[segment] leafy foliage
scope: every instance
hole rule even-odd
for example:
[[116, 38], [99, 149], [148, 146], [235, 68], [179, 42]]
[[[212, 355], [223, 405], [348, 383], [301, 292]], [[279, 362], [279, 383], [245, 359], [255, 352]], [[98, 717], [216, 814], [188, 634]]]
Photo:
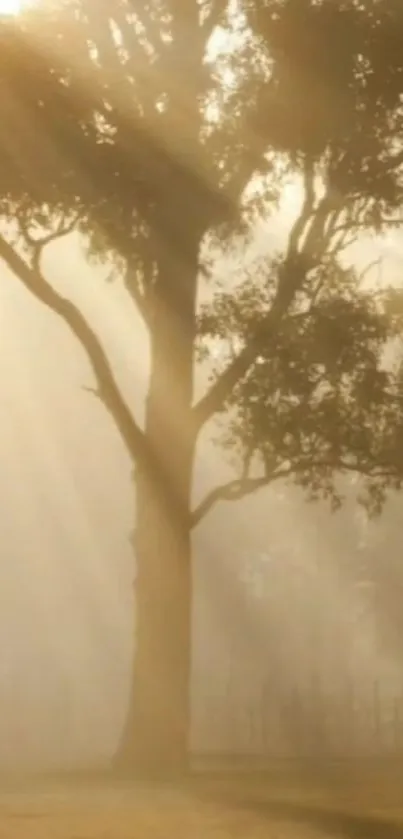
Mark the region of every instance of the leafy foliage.
[[[152, 308], [161, 300], [195, 344], [196, 292], [186, 273], [195, 244], [199, 254], [208, 234], [221, 246], [234, 231], [252, 232], [255, 219], [277, 205], [286, 176], [298, 179], [304, 192], [302, 206], [283, 253], [265, 254], [261, 267], [241, 285], [214, 296], [213, 304], [201, 311], [200, 336], [224, 344], [226, 365], [217, 370], [211, 389], [194, 411], [203, 421], [226, 408], [231, 412], [226, 442], [242, 452], [246, 476], [256, 454], [267, 481], [281, 474], [292, 475], [311, 492], [340, 500], [333, 478], [340, 469], [361, 471], [368, 476], [372, 507], [380, 506], [387, 485], [399, 486], [403, 474], [401, 373], [386, 363], [387, 349], [400, 332], [399, 293], [375, 296], [345, 262], [345, 250], [362, 232], [379, 235], [400, 224], [403, 186], [403, 5], [389, 0], [241, 0], [231, 4], [221, 0], [154, 0], [144, 4], [125, 0], [51, 0], [33, 5], [20, 19], [0, 26], [0, 104], [5, 117], [0, 128], [0, 175], [3, 218], [17, 217], [23, 230], [46, 226], [57, 217], [78, 218], [91, 256], [112, 261], [153, 331]], [[226, 34], [218, 47], [213, 43], [219, 24]]]
[[[209, 87], [209, 71], [203, 64], [205, 41], [197, 4], [189, 15], [173, 2], [142, 4], [142, 9], [125, 0], [100, 5], [92, 0], [38, 3], [17, 21], [2, 26], [0, 76], [2, 80], [2, 110], [8, 115], [2, 129], [2, 192], [9, 200], [6, 211], [18, 204], [26, 208], [82, 210], [82, 228], [90, 235], [93, 249], [111, 255], [111, 251], [134, 263], [152, 279], [153, 271], [149, 269], [156, 251], [155, 237], [151, 244], [151, 229], [182, 248], [184, 235], [195, 227], [202, 234], [205, 228], [227, 211], [226, 199], [221, 199], [215, 185], [216, 169], [201, 137], [204, 105]], [[189, 89], [183, 102], [181, 79], [187, 78]], [[179, 122], [184, 108], [183, 127]]]
[[402, 4], [381, 0], [332, 2], [305, 0], [246, 0], [250, 21], [267, 53], [271, 68], [270, 81], [263, 89], [264, 105], [256, 116], [279, 151], [286, 149], [297, 162], [303, 152], [316, 160], [325, 157], [324, 163], [327, 183], [332, 190], [346, 197], [371, 198], [379, 202], [379, 209], [400, 204], [400, 193], [395, 180], [395, 164], [401, 165], [403, 60], [400, 45], [403, 22]]
[[[340, 498], [334, 483], [334, 471], [358, 471], [372, 479], [368, 485], [373, 505], [384, 476], [388, 485], [394, 476], [399, 487], [403, 466], [403, 389], [388, 356], [389, 343], [400, 333], [401, 325], [385, 315], [384, 294], [375, 295], [373, 289], [360, 288], [356, 272], [342, 268], [335, 260], [315, 268], [310, 283], [284, 316], [278, 329], [261, 342], [259, 355], [235, 387], [227, 404], [233, 418], [226, 435], [227, 445], [237, 443], [247, 464], [251, 465], [255, 456], [262, 462], [268, 478], [291, 475], [300, 484], [309, 488], [312, 498], [322, 494], [337, 504]], [[267, 266], [259, 281], [243, 283], [236, 293], [221, 292], [212, 306], [205, 306], [200, 317], [200, 328], [205, 342], [220, 336], [224, 355], [228, 346], [247, 346], [259, 320], [264, 319], [270, 309], [267, 291]], [[272, 284], [279, 269], [274, 263], [272, 270]]]

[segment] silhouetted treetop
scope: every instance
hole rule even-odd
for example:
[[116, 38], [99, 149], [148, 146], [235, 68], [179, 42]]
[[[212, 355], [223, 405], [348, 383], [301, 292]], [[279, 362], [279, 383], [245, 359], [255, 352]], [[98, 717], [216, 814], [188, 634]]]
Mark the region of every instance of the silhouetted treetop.
[[[2, 132], [4, 183], [18, 199], [23, 188], [38, 203], [82, 205], [92, 210], [94, 223], [119, 238], [134, 220], [153, 225], [156, 206], [167, 205], [161, 224], [167, 223], [173, 197], [185, 216], [180, 223], [207, 228], [225, 218], [254, 173], [267, 163], [265, 157], [284, 152], [297, 167], [308, 156], [325, 166], [328, 184], [337, 195], [372, 198], [389, 210], [401, 199], [395, 176], [401, 164], [403, 60], [400, 48], [403, 16], [400, 3], [313, 2], [309, 0], [257, 0], [229, 4], [155, 2], [141, 5], [119, 0], [102, 5], [91, 0], [38, 3], [17, 21], [1, 25], [2, 110], [7, 115]], [[232, 33], [231, 50], [222, 47], [220, 63], [206, 60], [211, 38], [219, 21]]]
[[401, 48], [403, 33], [403, 9], [400, 3], [371, 0], [367, 3], [349, 2], [312, 2], [308, 0], [260, 0], [245, 3], [251, 23], [267, 55], [269, 79], [262, 92], [262, 104], [256, 119], [260, 131], [266, 131], [274, 146], [290, 153], [297, 163], [303, 154], [322, 161], [329, 187], [345, 196], [359, 195], [373, 198], [384, 207], [396, 206], [401, 198], [400, 183], [396, 185], [396, 174], [403, 162], [401, 101], [403, 86], [403, 58]]
[[0, 104], [5, 117], [0, 128], [0, 169], [4, 215], [14, 214], [25, 230], [44, 229], [56, 217], [75, 218], [91, 253], [113, 262], [151, 328], [156, 307], [163, 303], [176, 319], [177, 328], [195, 339], [196, 287], [184, 277], [207, 234], [221, 247], [239, 228], [251, 233], [255, 219], [275, 209], [288, 178], [299, 184], [303, 198], [285, 247], [265, 257], [256, 275], [216, 296], [200, 320], [201, 336], [218, 339], [232, 349], [193, 414], [196, 429], [226, 406], [232, 418], [226, 441], [242, 449], [245, 462], [257, 451], [265, 466], [265, 480], [280, 469], [327, 493], [336, 469], [357, 469], [383, 480], [387, 472], [397, 483], [403, 466], [400, 444], [401, 387], [394, 371], [384, 366], [384, 353], [401, 328], [384, 293], [374, 296], [345, 257], [346, 249], [362, 234], [380, 234], [401, 224], [403, 175], [403, 6], [386, 0], [252, 0], [201, 2], [98, 0], [51, 0], [33, 5], [22, 17], [0, 26]]

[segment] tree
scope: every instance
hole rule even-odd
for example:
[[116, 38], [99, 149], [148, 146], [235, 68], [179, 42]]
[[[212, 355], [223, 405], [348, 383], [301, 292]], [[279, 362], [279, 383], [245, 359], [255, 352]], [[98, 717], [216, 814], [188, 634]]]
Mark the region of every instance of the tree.
[[[372, 499], [379, 503], [388, 484], [401, 486], [401, 393], [399, 372], [383, 364], [384, 349], [400, 327], [400, 297], [369, 292], [365, 278], [342, 262], [347, 246], [364, 232], [377, 235], [399, 224], [402, 192], [403, 66], [399, 35], [403, 22], [400, 2], [338, 0], [331, 3], [311, 0], [151, 0], [142, 4], [124, 0], [48, 0], [34, 5], [17, 19], [0, 25], [2, 214], [10, 223], [0, 243], [0, 253], [28, 289], [65, 321], [86, 350], [97, 380], [98, 393], [119, 429], [136, 469], [136, 649], [130, 710], [118, 757], [123, 764], [170, 769], [186, 764], [189, 703], [192, 529], [216, 502], [238, 498], [284, 476], [298, 481], [312, 493], [338, 498], [337, 474], [357, 469], [367, 476]], [[43, 246], [75, 225], [87, 243], [88, 254], [109, 262], [124, 281], [150, 332], [151, 371], [144, 428], [137, 423], [121, 394], [101, 343], [80, 312], [49, 285], [40, 268]], [[224, 248], [252, 232], [255, 220], [270, 213], [280, 199], [284, 183], [291, 177], [302, 184], [303, 201], [283, 252], [266, 254], [253, 275], [215, 295], [214, 306], [198, 310], [199, 283], [211, 281], [205, 246]], [[239, 459], [241, 478], [211, 492], [194, 511], [191, 507], [192, 474], [197, 440], [206, 422], [227, 411], [226, 442]], [[195, 357], [211, 356], [211, 341], [223, 350], [208, 390], [197, 403], [193, 399]]]

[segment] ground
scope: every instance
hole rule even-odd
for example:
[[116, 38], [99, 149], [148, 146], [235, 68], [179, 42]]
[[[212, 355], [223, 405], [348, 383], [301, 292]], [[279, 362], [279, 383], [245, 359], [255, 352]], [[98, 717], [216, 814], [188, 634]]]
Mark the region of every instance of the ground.
[[150, 785], [130, 782], [74, 780], [68, 783], [54, 780], [46, 783], [3, 785], [0, 794], [0, 839], [183, 839], [301, 839], [403, 839], [403, 790], [400, 771], [384, 771], [350, 774], [341, 767], [324, 778], [323, 773], [288, 776], [280, 772], [259, 776], [205, 777], [183, 783]]

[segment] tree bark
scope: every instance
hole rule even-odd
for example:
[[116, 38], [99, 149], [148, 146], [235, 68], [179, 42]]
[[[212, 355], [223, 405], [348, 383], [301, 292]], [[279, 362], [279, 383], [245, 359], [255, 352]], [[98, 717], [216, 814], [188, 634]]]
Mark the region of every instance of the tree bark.
[[190, 528], [183, 522], [173, 520], [170, 505], [147, 475], [139, 473], [137, 477], [136, 577], [135, 586], [135, 655], [128, 715], [118, 754], [118, 765], [123, 769], [166, 774], [185, 771], [187, 764], [187, 746], [190, 721], [189, 689], [191, 639], [190, 624], [191, 583]]
[[152, 472], [139, 467], [136, 474], [135, 587], [135, 652], [129, 710], [117, 757], [117, 766], [124, 770], [168, 775], [186, 770], [190, 719], [191, 598], [191, 492], [196, 433], [192, 423], [193, 367], [198, 249], [199, 238], [194, 243], [192, 259], [187, 258], [181, 264], [164, 254], [159, 263], [159, 290], [154, 302], [151, 330], [151, 373], [146, 409], [145, 432], [157, 464]]

